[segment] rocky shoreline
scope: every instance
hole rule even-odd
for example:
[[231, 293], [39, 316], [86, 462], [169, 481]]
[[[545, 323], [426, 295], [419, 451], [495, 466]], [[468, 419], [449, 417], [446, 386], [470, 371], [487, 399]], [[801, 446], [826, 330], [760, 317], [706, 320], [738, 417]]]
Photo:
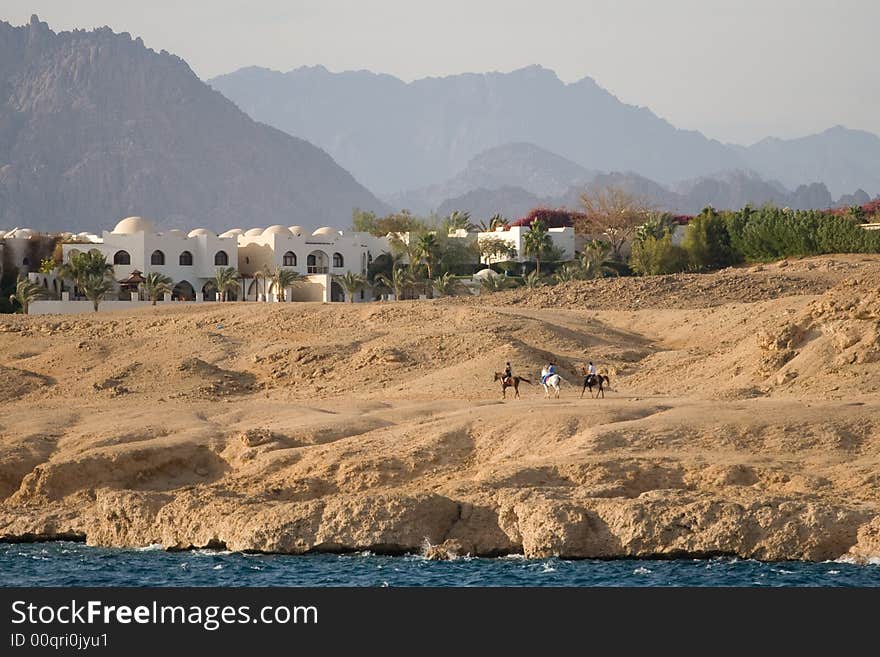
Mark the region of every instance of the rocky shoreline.
[[158, 544], [169, 550], [210, 548], [244, 552], [293, 554], [368, 551], [379, 554], [423, 553], [428, 558], [522, 554], [527, 558], [702, 558], [725, 556], [772, 561], [798, 560], [822, 561], [846, 558], [860, 563], [880, 558], [880, 517], [870, 511], [788, 499], [762, 499], [750, 503], [670, 496], [663, 499], [595, 500], [589, 505], [532, 494], [510, 495], [498, 509], [456, 502], [439, 494], [391, 494], [315, 503], [249, 504], [243, 501], [207, 502], [197, 496], [185, 496], [168, 502], [149, 495], [105, 491], [83, 513], [54, 509], [20, 509], [0, 515], [0, 541], [82, 540], [93, 546], [134, 548]]

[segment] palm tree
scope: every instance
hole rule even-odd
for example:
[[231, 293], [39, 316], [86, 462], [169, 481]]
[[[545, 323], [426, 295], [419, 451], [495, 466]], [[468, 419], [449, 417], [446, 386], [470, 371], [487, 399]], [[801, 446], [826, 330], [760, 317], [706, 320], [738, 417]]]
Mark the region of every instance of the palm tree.
[[305, 277], [293, 270], [277, 267], [270, 277], [272, 286], [275, 291], [277, 300], [282, 302], [286, 301], [286, 290], [291, 287], [298, 284], [303, 281]]
[[239, 273], [234, 267], [216, 268], [215, 277], [215, 283], [220, 297], [220, 301], [226, 301], [227, 291], [236, 289], [238, 285]]
[[18, 303], [21, 307], [22, 313], [27, 315], [30, 303], [36, 300], [42, 299], [46, 297], [46, 290], [37, 283], [30, 280], [26, 277], [19, 277], [16, 284], [16, 292], [9, 297], [10, 303]]
[[409, 241], [405, 241], [397, 235], [393, 235], [389, 240], [393, 257], [397, 259], [406, 259], [410, 272], [414, 275], [419, 267], [421, 256], [421, 252], [419, 246], [414, 234], [410, 232]]
[[353, 303], [355, 294], [364, 289], [367, 285], [367, 279], [362, 275], [350, 271], [343, 275], [334, 275], [332, 280], [339, 284], [344, 289], [348, 302]]
[[483, 279], [481, 283], [482, 290], [489, 293], [492, 293], [510, 289], [516, 286], [515, 281], [503, 275], [490, 275]]
[[146, 277], [143, 283], [139, 284], [141, 289], [152, 303], [155, 306], [158, 300], [166, 294], [172, 291], [172, 286], [173, 282], [171, 278], [158, 272], [150, 272]]
[[497, 213], [487, 220], [480, 221], [479, 226], [482, 232], [490, 232], [495, 231], [498, 227], [506, 224], [507, 220], [501, 214]]
[[553, 243], [551, 238], [543, 221], [539, 219], [532, 220], [529, 232], [523, 238], [523, 251], [524, 255], [534, 257], [536, 262], [536, 272], [540, 273], [540, 265], [542, 257], [553, 248]]
[[112, 277], [114, 269], [112, 264], [107, 262], [106, 256], [94, 249], [92, 251], [75, 253], [70, 256], [68, 262], [63, 264], [59, 268], [59, 276], [63, 279], [71, 280], [77, 288], [82, 289], [86, 279], [92, 277]]
[[86, 276], [80, 284], [81, 290], [88, 300], [92, 301], [95, 313], [98, 311], [100, 302], [110, 293], [115, 289], [115, 282], [111, 279], [105, 276], [92, 273]]
[[620, 274], [616, 269], [608, 265], [607, 259], [611, 252], [611, 246], [606, 242], [598, 240], [593, 240], [586, 245], [586, 247], [581, 255], [579, 264], [582, 271], [582, 277], [587, 279], [600, 278], [606, 276], [616, 276]]
[[395, 299], [399, 301], [406, 288], [414, 283], [414, 278], [410, 271], [402, 267], [397, 267], [392, 271], [392, 275], [390, 278], [384, 274], [380, 274], [376, 277], [376, 281], [380, 284], [393, 290], [395, 295]]
[[470, 232], [476, 229], [476, 227], [471, 221], [471, 216], [469, 212], [456, 210], [447, 217], [444, 223], [447, 230], [448, 231], [463, 229]]
[[433, 280], [433, 288], [440, 296], [455, 296], [466, 292], [467, 288], [460, 280], [454, 277], [451, 273], [447, 272]]
[[533, 271], [523, 277], [523, 282], [524, 286], [528, 289], [536, 289], [545, 285], [546, 281], [537, 271]]
[[582, 271], [579, 265], [572, 263], [567, 263], [556, 271], [554, 278], [556, 282], [563, 283], [582, 279]]
[[427, 270], [427, 277], [431, 280], [434, 265], [439, 254], [440, 246], [434, 233], [425, 233], [419, 237], [417, 244], [417, 253], [420, 258], [424, 259]]

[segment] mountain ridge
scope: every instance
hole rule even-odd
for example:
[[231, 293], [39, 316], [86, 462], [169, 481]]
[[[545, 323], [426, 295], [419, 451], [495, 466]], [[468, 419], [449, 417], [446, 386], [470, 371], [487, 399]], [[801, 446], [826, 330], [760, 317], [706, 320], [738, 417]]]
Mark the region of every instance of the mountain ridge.
[[328, 153], [310, 143], [253, 120], [222, 95], [201, 81], [182, 58], [144, 47], [142, 40], [107, 28], [54, 32], [34, 15], [29, 24], [17, 27], [0, 21], [0, 225], [27, 226], [41, 230], [99, 230], [132, 213], [149, 216], [165, 227], [225, 229], [236, 226], [302, 223], [308, 225], [347, 225], [354, 205], [383, 211], [387, 207], [337, 164]]
[[[835, 125], [824, 132], [795, 139], [766, 138], [748, 146], [723, 143], [694, 130], [677, 127], [645, 106], [625, 103], [588, 76], [571, 83], [562, 82], [553, 71], [536, 64], [507, 72], [471, 73], [421, 78], [407, 82], [390, 75], [366, 70], [333, 72], [321, 65], [281, 71], [249, 66], [211, 79], [207, 82], [238, 103], [251, 116], [319, 144], [381, 196], [387, 197], [451, 180], [477, 153], [512, 142], [530, 142], [591, 170], [631, 171], [666, 184], [728, 170], [754, 170], [766, 179], [779, 180], [789, 187], [823, 181], [835, 197], [862, 188], [870, 194], [880, 193], [880, 136]], [[830, 162], [821, 149], [824, 143], [836, 153]], [[861, 151], [852, 141], [865, 142]]]
[[[743, 166], [740, 157], [720, 142], [708, 139], [696, 131], [680, 130], [645, 107], [625, 104], [588, 77], [566, 85], [549, 69], [533, 65], [508, 73], [474, 73], [436, 78], [422, 78], [407, 83], [386, 74], [331, 72], [324, 68], [294, 69], [285, 73], [251, 67], [207, 81], [253, 117], [320, 145], [380, 195], [431, 185], [454, 176], [478, 152], [513, 141], [531, 142], [590, 169], [613, 170], [645, 169], [647, 175], [675, 180], [705, 171]], [[554, 128], [575, 123], [584, 128], [575, 135]], [[688, 157], [678, 157], [676, 144], [689, 144]], [[371, 96], [370, 81], [382, 85], [382, 93]], [[585, 107], [596, 122], [582, 122]], [[604, 154], [591, 163], [591, 152]], [[649, 141], [663, 146], [652, 150]]]
[[[680, 214], [694, 214], [709, 205], [719, 209], [737, 209], [747, 204], [758, 206], [768, 203], [800, 209], [824, 209], [839, 205], [861, 204], [870, 199], [863, 189], [840, 197], [836, 202], [825, 185], [821, 183], [802, 184], [791, 190], [778, 181], [765, 179], [752, 170], [744, 169], [722, 171], [664, 185], [633, 172], [600, 172], [588, 171], [541, 148], [528, 144], [508, 144], [477, 155], [465, 169], [446, 183], [407, 192], [387, 199], [393, 205], [422, 213], [434, 212], [443, 215], [455, 210], [468, 211], [476, 217], [488, 216], [497, 212], [509, 217], [522, 216], [536, 206], [578, 208], [580, 196], [585, 189], [613, 186], [645, 199], [658, 209]], [[582, 173], [581, 179], [566, 185], [555, 179], [556, 189], [545, 186], [532, 187], [522, 182], [523, 171], [538, 170], [545, 174], [554, 172], [551, 167], [540, 164], [548, 162], [564, 162]], [[493, 169], [493, 178], [489, 181], [475, 163], [491, 162], [500, 153], [508, 153], [512, 148], [519, 157], [537, 154], [539, 162], [524, 167], [521, 163], [511, 171], [507, 165], [516, 158], [508, 158]]]

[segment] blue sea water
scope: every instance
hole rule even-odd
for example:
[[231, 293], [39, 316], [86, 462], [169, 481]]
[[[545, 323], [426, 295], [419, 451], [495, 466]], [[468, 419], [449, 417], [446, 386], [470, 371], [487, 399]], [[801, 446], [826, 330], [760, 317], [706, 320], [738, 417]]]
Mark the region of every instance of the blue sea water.
[[859, 565], [841, 562], [765, 562], [727, 558], [703, 560], [571, 560], [554, 559], [529, 560], [514, 556], [494, 559], [462, 558], [452, 561], [428, 561], [417, 555], [385, 556], [362, 553], [342, 555], [250, 555], [209, 550], [166, 552], [160, 549], [112, 549], [88, 547], [80, 543], [56, 542], [52, 543], [0, 544], [0, 586], [368, 586], [826, 586], [880, 586], [880, 564]]

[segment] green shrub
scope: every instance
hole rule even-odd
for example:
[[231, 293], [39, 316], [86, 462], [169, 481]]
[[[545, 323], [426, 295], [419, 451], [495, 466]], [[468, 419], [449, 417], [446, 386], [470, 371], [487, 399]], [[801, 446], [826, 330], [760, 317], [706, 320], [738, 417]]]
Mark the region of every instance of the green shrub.
[[669, 212], [653, 213], [650, 218], [636, 230], [633, 242], [639, 242], [651, 237], [659, 239], [668, 232], [672, 233], [677, 225], [673, 216]]
[[682, 245], [688, 256], [691, 266], [695, 269], [701, 270], [725, 267], [734, 263], [738, 259], [731, 246], [731, 240], [725, 220], [713, 209], [709, 206], [689, 222]]
[[657, 238], [649, 235], [642, 240], [633, 244], [630, 259], [630, 267], [637, 273], [643, 275], [654, 275], [675, 273], [685, 271], [688, 267], [688, 254], [683, 248], [673, 244], [671, 235], [668, 231], [663, 237]]
[[779, 259], [791, 256], [805, 256], [819, 253], [816, 241], [818, 228], [821, 222], [827, 215], [814, 211], [794, 211], [772, 207], [767, 207], [750, 214], [742, 230], [740, 246], [742, 254], [747, 260], [762, 261]]
[[819, 253], [880, 252], [880, 231], [867, 231], [860, 227], [858, 222], [847, 216], [830, 216], [823, 219], [817, 229], [816, 241]]

